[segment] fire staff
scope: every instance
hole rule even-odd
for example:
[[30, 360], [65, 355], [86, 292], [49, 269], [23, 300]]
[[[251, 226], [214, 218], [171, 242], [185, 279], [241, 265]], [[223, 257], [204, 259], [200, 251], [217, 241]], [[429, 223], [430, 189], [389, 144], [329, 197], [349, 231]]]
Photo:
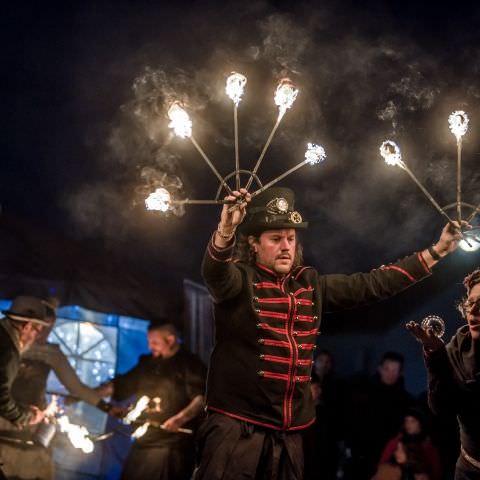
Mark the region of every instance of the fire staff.
[[[270, 188], [252, 199], [245, 190], [236, 191], [226, 199], [246, 198], [237, 210], [224, 205], [218, 227], [208, 245], [203, 264], [203, 277], [215, 303], [216, 341], [212, 354], [207, 384], [207, 417], [199, 432], [199, 463], [195, 475], [196, 480], [249, 478], [301, 480], [303, 473], [303, 455], [300, 431], [314, 422], [314, 409], [310, 387], [312, 357], [322, 313], [345, 309], [390, 297], [431, 274], [431, 268], [441, 258], [456, 249], [460, 236], [449, 224], [444, 228], [436, 245], [391, 264], [383, 266], [368, 273], [320, 275], [314, 268], [302, 265], [301, 248], [297, 233], [308, 226], [295, 208], [293, 191], [283, 188]], [[236, 252], [235, 230], [243, 222]]]

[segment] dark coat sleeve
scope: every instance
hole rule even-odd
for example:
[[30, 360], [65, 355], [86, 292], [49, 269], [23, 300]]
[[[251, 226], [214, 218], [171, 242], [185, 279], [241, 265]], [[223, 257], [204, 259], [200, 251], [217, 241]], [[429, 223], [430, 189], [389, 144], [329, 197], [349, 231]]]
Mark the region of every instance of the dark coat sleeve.
[[455, 381], [454, 375], [447, 353], [446, 348], [443, 347], [438, 350], [430, 354], [424, 356], [427, 371], [428, 387], [428, 400], [429, 406], [433, 413], [437, 415], [456, 415], [456, 399], [459, 396], [458, 385]]
[[323, 287], [324, 309], [327, 313], [350, 308], [375, 302], [392, 296], [431, 274], [420, 253], [416, 253], [393, 264], [385, 265], [368, 273], [357, 273], [350, 275], [333, 274], [323, 276]]
[[0, 416], [18, 426], [23, 426], [28, 424], [30, 419], [30, 413], [21, 408], [15, 401], [11, 393], [11, 385], [17, 374], [20, 360], [17, 352], [6, 348], [0, 348]]
[[242, 274], [237, 266], [232, 260], [235, 243], [234, 241], [227, 247], [223, 249], [218, 248], [214, 243], [215, 232], [209, 241], [202, 264], [202, 275], [205, 283], [215, 303], [219, 303], [223, 301], [232, 299], [239, 294], [242, 288]]

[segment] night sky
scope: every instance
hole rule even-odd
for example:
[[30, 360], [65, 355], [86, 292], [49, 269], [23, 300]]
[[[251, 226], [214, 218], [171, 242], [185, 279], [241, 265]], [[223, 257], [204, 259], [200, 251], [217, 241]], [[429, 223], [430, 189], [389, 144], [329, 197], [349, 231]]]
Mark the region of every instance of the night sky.
[[[455, 202], [456, 145], [446, 120], [453, 110], [466, 110], [472, 123], [463, 143], [463, 201], [480, 204], [480, 109], [480, 7], [474, 2], [399, 2], [286, 1], [268, 2], [76, 2], [72, 5], [46, 6], [31, 2], [8, 6], [3, 13], [4, 152], [0, 180], [0, 200], [4, 216], [20, 218], [49, 230], [84, 242], [85, 248], [97, 248], [156, 277], [160, 270], [200, 281], [200, 261], [209, 235], [218, 222], [219, 208], [191, 206], [170, 216], [144, 211], [144, 194], [153, 183], [173, 187], [180, 198], [214, 198], [219, 183], [188, 140], [172, 137], [165, 111], [174, 99], [184, 101], [194, 123], [194, 135], [224, 176], [234, 168], [232, 106], [224, 91], [225, 79], [232, 70], [244, 73], [249, 80], [239, 110], [241, 167], [251, 169], [277, 117], [272, 95], [280, 78], [289, 77], [301, 89], [293, 108], [285, 115], [258, 175], [264, 183], [302, 160], [308, 140], [324, 145], [328, 160], [314, 167], [304, 167], [281, 184], [297, 191], [297, 208], [312, 227], [303, 237], [307, 261], [324, 273], [367, 270], [427, 246], [437, 239], [444, 221], [403, 170], [385, 165], [377, 149], [387, 137], [399, 143], [406, 162], [442, 206]], [[451, 308], [451, 298], [461, 293], [459, 286], [464, 274], [480, 263], [480, 254], [458, 252], [438, 267], [438, 273], [418, 289], [391, 303], [387, 314], [396, 318], [434, 298], [440, 308]]]

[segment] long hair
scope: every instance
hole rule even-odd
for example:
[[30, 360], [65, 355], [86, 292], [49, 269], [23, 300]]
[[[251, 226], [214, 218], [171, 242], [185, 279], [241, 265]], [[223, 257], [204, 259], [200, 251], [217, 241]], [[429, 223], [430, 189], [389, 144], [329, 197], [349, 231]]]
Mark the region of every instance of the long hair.
[[[236, 247], [234, 255], [234, 260], [245, 263], [249, 265], [254, 265], [256, 261], [256, 254], [251, 246], [248, 241], [248, 236], [253, 236], [258, 243], [260, 241], [260, 237], [263, 232], [259, 232], [257, 233], [253, 233], [249, 235], [244, 234], [240, 234], [236, 244]], [[296, 243], [295, 254], [292, 269], [303, 264], [303, 248], [301, 244], [298, 232], [296, 232]]]

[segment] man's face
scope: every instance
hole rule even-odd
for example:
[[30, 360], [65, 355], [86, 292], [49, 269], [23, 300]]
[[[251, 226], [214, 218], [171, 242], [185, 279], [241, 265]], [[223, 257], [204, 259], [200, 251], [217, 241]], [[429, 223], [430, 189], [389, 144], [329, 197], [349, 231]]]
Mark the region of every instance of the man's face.
[[29, 349], [35, 341], [38, 336], [43, 332], [44, 326], [37, 323], [31, 322], [26, 322], [20, 331], [20, 336], [19, 338], [22, 345], [23, 349]]
[[280, 229], [276, 230], [269, 230], [262, 233], [258, 241], [251, 240], [251, 244], [256, 251], [256, 258], [258, 262], [280, 275], [286, 275], [291, 269], [294, 261], [296, 248], [296, 234], [295, 229]]
[[382, 383], [386, 385], [394, 385], [400, 378], [402, 371], [402, 367], [400, 362], [393, 360], [385, 359], [378, 369]]
[[175, 343], [175, 336], [166, 334], [166, 333], [160, 330], [154, 330], [147, 333], [148, 347], [153, 357], [168, 357]]
[[466, 315], [466, 319], [468, 324], [470, 333], [473, 339], [476, 340], [480, 339], [480, 283], [477, 284], [471, 289], [467, 299], [467, 303], [465, 311]]

